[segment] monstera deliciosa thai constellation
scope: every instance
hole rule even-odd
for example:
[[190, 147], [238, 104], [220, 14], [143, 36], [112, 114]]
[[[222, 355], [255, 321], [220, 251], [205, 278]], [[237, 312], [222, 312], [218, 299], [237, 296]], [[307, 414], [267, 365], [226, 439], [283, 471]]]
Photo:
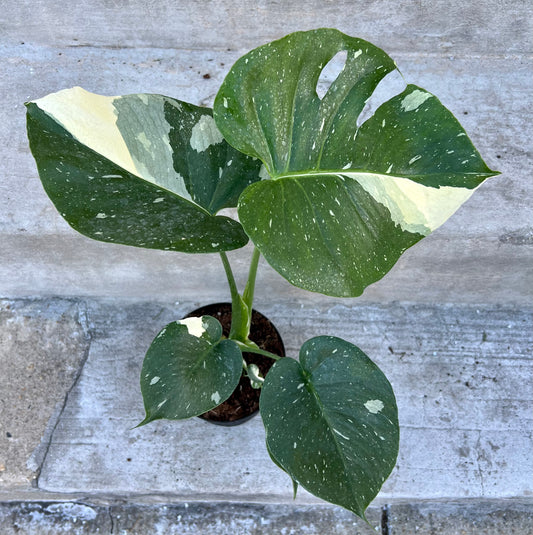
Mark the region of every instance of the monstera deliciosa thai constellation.
[[[202, 414], [229, 398], [244, 372], [256, 386], [262, 386], [260, 405], [268, 450], [274, 462], [307, 490], [361, 516], [393, 468], [397, 456], [399, 431], [395, 398], [387, 378], [360, 349], [345, 340], [327, 336], [314, 337], [302, 346], [299, 361], [262, 351], [248, 338], [257, 266], [260, 254], [286, 279], [300, 288], [338, 297], [359, 296], [365, 287], [385, 276], [403, 252], [446, 221], [486, 178], [498, 174], [487, 167], [458, 122], [434, 95], [412, 84], [383, 104], [360, 126], [357, 119], [382, 78], [396, 69], [394, 61], [377, 46], [330, 29], [294, 33], [249, 52], [234, 64], [217, 94], [213, 110], [151, 93], [107, 98], [73, 87], [27, 104], [28, 136], [44, 188], [63, 217], [78, 232], [100, 241], [189, 253], [220, 253], [232, 293], [232, 327], [229, 337], [223, 338], [221, 324], [213, 317], [190, 318], [169, 324], [156, 337], [145, 358], [141, 380], [147, 422], [159, 419], [182, 419]], [[242, 295], [238, 292], [225, 251], [243, 247], [251, 239], [254, 245], [248, 282]], [[345, 66], [321, 98], [316, 86], [323, 68], [340, 52], [346, 52]], [[242, 351], [267, 354], [277, 361], [265, 378], [243, 362]], [[216, 213], [224, 208], [238, 206], [239, 221]]]

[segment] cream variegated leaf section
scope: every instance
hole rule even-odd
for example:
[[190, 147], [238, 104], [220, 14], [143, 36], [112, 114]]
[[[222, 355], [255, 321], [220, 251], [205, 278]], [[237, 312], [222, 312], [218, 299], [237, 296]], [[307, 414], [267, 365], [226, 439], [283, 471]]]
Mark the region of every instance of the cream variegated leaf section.
[[[173, 169], [173, 151], [168, 136], [170, 128], [165, 116], [164, 108], [165, 98], [157, 95], [132, 95], [127, 97], [98, 95], [85, 90], [79, 86], [48, 95], [33, 102], [67, 130], [77, 141], [131, 173], [190, 200], [191, 196], [187, 190], [183, 177]], [[126, 114], [123, 131], [117, 125], [119, 115], [118, 105], [126, 99], [131, 100], [135, 98], [149, 110], [149, 120], [144, 123], [144, 131], [136, 134], [135, 139], [129, 138], [130, 148], [125, 139], [128, 135], [128, 122], [134, 120], [134, 114]], [[130, 145], [136, 142], [144, 146], [152, 157], [141, 159], [133, 152]]]
[[34, 103], [68, 131], [75, 139], [95, 152], [103, 156], [133, 174], [139, 174], [124, 140], [116, 124], [117, 120], [117, 114], [113, 102], [117, 97], [111, 97], [99, 95], [89, 92], [80, 87], [75, 87], [50, 94], [34, 101]]
[[378, 174], [362, 173], [344, 173], [340, 176], [345, 176], [355, 180], [379, 203], [388, 209], [391, 219], [404, 230], [413, 233], [428, 235], [444, 223], [472, 194], [476, 190], [460, 187], [442, 186], [437, 188], [425, 186], [406, 178]]

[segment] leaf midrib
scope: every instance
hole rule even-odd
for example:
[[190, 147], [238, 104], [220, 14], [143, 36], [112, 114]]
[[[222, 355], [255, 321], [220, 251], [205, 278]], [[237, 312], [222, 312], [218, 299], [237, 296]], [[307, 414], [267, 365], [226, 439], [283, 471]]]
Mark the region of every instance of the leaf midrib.
[[[455, 174], [463, 176], [475, 176], [488, 178], [494, 176], [496, 173], [464, 172], [452, 171], [448, 173], [444, 172], [427, 173], [415, 175], [395, 175], [385, 174], [380, 172], [363, 169], [335, 169], [331, 170], [321, 170], [299, 171], [295, 171], [288, 173], [284, 173], [277, 175], [270, 175], [270, 179], [274, 180], [320, 176], [336, 176], [340, 175], [349, 177], [353, 174], [381, 176], [394, 179], [394, 178], [407, 179], [416, 182], [414, 178], [422, 178], [443, 175], [451, 175]], [[421, 186], [432, 187], [418, 182]], [[465, 186], [448, 186], [451, 187], [467, 187]], [[443, 186], [436, 186], [437, 189]]]
[[[320, 396], [310, 379], [315, 371], [321, 367], [323, 363], [309, 373], [302, 367], [303, 374], [306, 385], [310, 388], [310, 392], [319, 410], [321, 416], [326, 423], [328, 431], [332, 438], [335, 448], [344, 468], [345, 472], [348, 472], [347, 466], [345, 460], [345, 458], [335, 432], [333, 431], [334, 427], [327, 416], [325, 407], [321, 400]], [[351, 491], [352, 496], [357, 504], [360, 509], [361, 507], [359, 501], [357, 498], [357, 494], [354, 490], [352, 482], [347, 476], [345, 479]]]

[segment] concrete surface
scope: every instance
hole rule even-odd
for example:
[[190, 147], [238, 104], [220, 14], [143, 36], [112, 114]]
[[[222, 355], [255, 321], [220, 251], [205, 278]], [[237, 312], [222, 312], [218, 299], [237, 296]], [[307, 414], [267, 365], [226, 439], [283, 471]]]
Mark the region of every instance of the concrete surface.
[[445, 503], [430, 501], [368, 508], [368, 525], [341, 508], [326, 505], [300, 506], [272, 504], [213, 502], [196, 502], [176, 504], [163, 500], [157, 503], [148, 501], [129, 503], [79, 498], [69, 501], [45, 500], [36, 502], [22, 501], [0, 503], [0, 526], [5, 526], [2, 535], [54, 535], [60, 533], [75, 535], [94, 533], [140, 535], [152, 534], [165, 535], [295, 535], [303, 533], [310, 535], [369, 535], [377, 533], [381, 535], [463, 535], [467, 534], [486, 535], [529, 535], [533, 529], [530, 502], [514, 500], [450, 502]]
[[78, 500], [71, 502], [48, 501], [44, 502], [20, 502], [0, 503], [0, 526], [7, 526], [2, 535], [24, 535], [28, 534], [49, 535], [64, 533], [71, 535], [102, 533], [102, 534], [155, 535], [248, 535], [273, 534], [294, 535], [298, 534], [321, 535], [332, 533], [336, 535], [375, 535], [380, 526], [382, 513], [378, 507], [368, 511], [368, 519], [372, 527], [345, 510], [327, 505], [313, 506], [300, 506], [264, 504], [243, 504], [222, 502], [174, 504], [163, 501], [159, 503], [107, 503]]
[[451, 501], [445, 503], [437, 502], [420, 502], [412, 504], [395, 504], [387, 508], [388, 535], [405, 535], [409, 534], [426, 535], [464, 535], [468, 534], [485, 535], [530, 535], [533, 531], [533, 501], [504, 500], [486, 501]]
[[[278, 326], [290, 356], [296, 357], [303, 341], [319, 334], [338, 335], [358, 345], [378, 363], [393, 385], [398, 403], [402, 433], [398, 464], [381, 492], [383, 498], [510, 497], [533, 495], [533, 435], [532, 430], [533, 388], [530, 381], [533, 343], [533, 320], [531, 309], [412, 305], [372, 305], [301, 308], [265, 304], [257, 307]], [[144, 352], [162, 326], [196, 308], [199, 303], [162, 304], [88, 301], [84, 306], [90, 327], [90, 349], [79, 379], [72, 390], [53, 434], [39, 476], [39, 489], [55, 492], [145, 493], [154, 492], [201, 499], [233, 497], [245, 500], [270, 497], [285, 503], [293, 500], [289, 478], [270, 461], [264, 445], [264, 431], [259, 417], [237, 428], [221, 428], [196, 419], [177, 422], [159, 421], [138, 429], [132, 429], [144, 416], [138, 382]], [[297, 503], [317, 502], [302, 490]]]
[[[103, 94], [121, 94], [144, 91], [171, 95], [198, 104], [211, 104], [225, 73], [244, 50], [193, 50], [150, 48], [59, 47], [51, 35], [48, 46], [36, 44], [30, 39], [0, 47], [0, 63], [4, 72], [0, 84], [5, 121], [0, 128], [0, 152], [3, 164], [0, 183], [0, 240], [4, 246], [0, 272], [0, 295], [8, 297], [61, 295], [110, 296], [148, 299], [219, 299], [225, 285], [218, 257], [151, 251], [91, 241], [73, 232], [57, 213], [41, 187], [27, 144], [23, 102], [75, 84]], [[533, 94], [530, 90], [533, 62], [527, 54], [509, 55], [508, 49], [490, 57], [468, 54], [461, 45], [445, 53], [437, 46], [422, 52], [415, 49], [393, 51], [384, 41], [382, 45], [392, 53], [406, 79], [435, 93], [457, 116], [490, 166], [503, 174], [488, 180], [460, 210], [439, 229], [407, 252], [385, 279], [369, 287], [362, 298], [368, 302], [399, 300], [459, 303], [530, 303], [533, 295], [533, 232], [530, 206], [533, 195], [531, 147]], [[295, 289], [265, 264], [259, 275], [266, 294], [277, 300], [312, 302], [326, 298]], [[248, 249], [232, 253], [238, 278], [247, 273]], [[266, 39], [258, 33], [257, 45]], [[21, 28], [21, 37], [31, 35]], [[518, 27], [513, 39], [521, 35]], [[376, 33], [382, 41], [386, 36]]]
[[64, 405], [66, 398], [80, 371], [87, 354], [88, 344], [86, 333], [85, 319], [76, 302], [66, 300], [38, 302], [26, 300], [12, 301], [0, 300], [0, 488], [12, 486], [27, 486], [36, 476], [46, 453], [51, 432]]
[[[103, 94], [160, 93], [209, 106], [229, 66], [248, 49], [295, 30], [329, 26], [372, 41], [393, 55], [406, 79], [435, 93], [457, 116], [488, 164], [503, 174], [490, 180], [441, 228], [406, 253], [386, 278], [370, 287], [360, 299], [339, 301], [293, 288], [262, 262], [258, 278], [257, 307], [276, 322], [293, 357], [304, 340], [318, 334], [334, 334], [355, 342], [383, 367], [397, 393], [402, 429], [399, 464], [370, 511], [370, 521], [383, 534], [533, 534], [532, 290], [533, 286], [532, 147], [533, 6], [524, 0], [422, 0], [392, 3], [385, 0], [233, 1], [126, 1], [5, 0], [0, 11], [0, 246], [0, 486], [0, 533], [54, 534], [59, 533], [243, 533], [370, 533], [372, 529], [352, 515], [301, 492], [293, 503], [289, 479], [267, 460], [259, 418], [230, 432], [195, 420], [181, 423], [158, 422], [139, 430], [130, 429], [143, 415], [137, 379], [145, 348], [163, 324], [200, 305], [229, 298], [218, 258], [166, 253], [98, 243], [76, 234], [57, 214], [43, 192], [27, 145], [23, 102], [75, 84]], [[230, 254], [238, 280], [244, 282], [250, 249]], [[231, 468], [218, 466], [215, 454], [230, 458]]]
[[319, 27], [334, 27], [374, 41], [383, 46], [387, 43], [391, 50], [412, 51], [416, 53], [454, 53], [458, 45], [467, 54], [518, 54], [531, 52], [532, 21], [524, 0], [478, 0], [474, 2], [462, 2], [458, 0], [422, 0], [392, 3], [385, 0], [313, 0], [290, 2], [275, 0], [261, 0], [252, 3], [241, 0], [197, 0], [193, 3], [169, 0], [130, 1], [126, 5], [108, 0], [95, 0], [73, 4], [65, 0], [23, 0], [19, 2], [7, 1], [8, 7], [0, 16], [5, 41], [11, 43], [26, 39], [44, 45], [136, 48], [147, 47], [224, 50], [228, 48], [251, 48], [257, 46], [258, 37], [267, 42], [292, 31]]

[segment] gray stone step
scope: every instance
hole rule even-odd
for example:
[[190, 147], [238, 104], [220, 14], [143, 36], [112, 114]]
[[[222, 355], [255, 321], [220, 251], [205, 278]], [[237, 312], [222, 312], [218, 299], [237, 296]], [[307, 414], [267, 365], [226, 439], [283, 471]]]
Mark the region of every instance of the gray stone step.
[[[60, 217], [42, 189], [26, 138], [23, 102], [76, 84], [102, 94], [123, 94], [143, 91], [170, 95], [192, 103], [210, 105], [226, 72], [243, 51], [108, 48], [39, 46], [27, 43], [0, 47], [0, 60], [4, 74], [0, 79], [0, 92], [4, 100], [5, 120], [0, 126], [0, 214], [0, 241], [3, 245], [0, 267], [0, 297], [64, 295], [109, 296], [137, 298], [141, 300], [216, 299], [225, 285], [218, 256], [192, 255], [146, 250], [92, 241], [74, 232]], [[503, 173], [489, 180], [440, 228], [405, 253], [390, 273], [382, 280], [368, 288], [362, 298], [368, 302], [409, 301], [467, 303], [529, 304], [533, 297], [533, 231], [530, 210], [533, 193], [531, 149], [532, 127], [529, 117], [533, 104], [530, 82], [533, 71], [533, 60], [528, 57], [463, 57], [449, 54], [427, 55], [400, 50], [393, 55], [406, 79], [432, 91], [455, 113], [489, 165]], [[327, 298], [295, 289], [264, 263], [259, 272], [259, 284], [275, 301], [330, 302]], [[250, 253], [246, 248], [230, 254], [239, 280], [246, 276]]]
[[[264, 431], [259, 417], [233, 429], [215, 426], [198, 419], [176, 422], [158, 421], [138, 429], [132, 429], [144, 416], [138, 382], [143, 356], [152, 339], [166, 323], [178, 319], [201, 303], [191, 302], [176, 304], [56, 299], [3, 301], [0, 310], [0, 356], [3, 369], [11, 372], [0, 376], [2, 414], [0, 420], [0, 490], [4, 493], [33, 486], [41, 492], [74, 493], [125, 496], [142, 494], [174, 497], [174, 501], [220, 501], [293, 504], [291, 484], [287, 476], [271, 463], [264, 445]], [[313, 307], [278, 305], [258, 302], [258, 308], [276, 324], [285, 340], [289, 356], [295, 357], [303, 341], [321, 333], [340, 336], [360, 346], [385, 371], [396, 392], [402, 429], [399, 462], [378, 497], [383, 502], [455, 499], [526, 498], [533, 493], [532, 385], [531, 380], [533, 317], [531, 308], [408, 304]], [[301, 490], [295, 505], [320, 504], [318, 499]], [[38, 385], [45, 381], [46, 387], [37, 399]]]
[[369, 508], [367, 513], [369, 525], [342, 508], [326, 505], [305, 505], [253, 503], [207, 502], [180, 502], [130, 499], [126, 501], [107, 498], [89, 498], [77, 497], [68, 501], [46, 498], [36, 501], [29, 500], [0, 502], [0, 527], [2, 535], [55, 535], [61, 533], [76, 535], [101, 533], [106, 534], [140, 535], [153, 534], [176, 535], [295, 535], [303, 533], [310, 535], [411, 535], [456, 535], [461, 534], [484, 535], [530, 535], [533, 531], [533, 500], [484, 500], [400, 502]]

